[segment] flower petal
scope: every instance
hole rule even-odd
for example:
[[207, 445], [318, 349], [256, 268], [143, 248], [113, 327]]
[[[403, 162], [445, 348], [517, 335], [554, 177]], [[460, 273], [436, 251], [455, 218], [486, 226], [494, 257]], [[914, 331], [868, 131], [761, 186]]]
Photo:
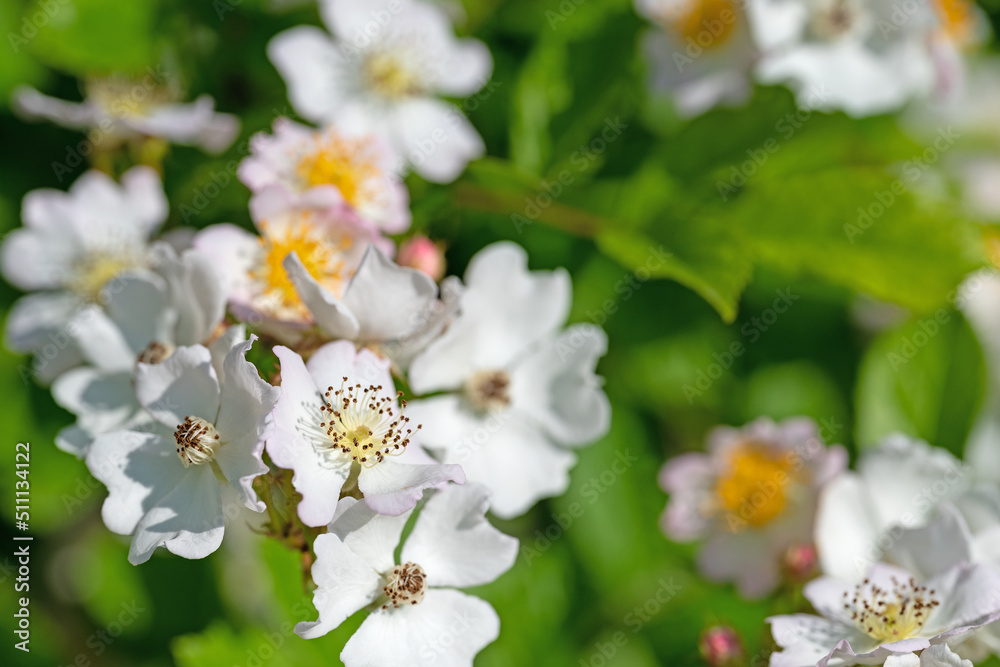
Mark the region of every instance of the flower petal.
[[439, 183], [449, 183], [455, 180], [464, 170], [469, 162], [482, 157], [485, 152], [485, 145], [479, 134], [459, 108], [449, 103], [433, 98], [414, 97], [398, 104], [391, 119], [387, 120], [387, 129], [393, 137], [393, 143], [415, 171], [428, 181]]
[[268, 56], [287, 84], [289, 100], [296, 111], [305, 118], [316, 123], [332, 119], [337, 113], [348, 96], [345, 86], [349, 81], [351, 65], [328, 35], [320, 29], [310, 26], [299, 26], [278, 34], [269, 43], [267, 49]]
[[388, 458], [370, 468], [362, 467], [358, 479], [358, 487], [364, 495], [365, 502], [374, 510], [382, 514], [397, 515], [413, 508], [423, 495], [425, 489], [450, 481], [461, 484], [465, 482], [465, 474], [461, 466], [449, 464], [409, 464]]
[[378, 514], [365, 503], [352, 498], [343, 498], [338, 505], [336, 515], [328, 527], [328, 532], [337, 536], [373, 570], [384, 573], [391, 571], [395, 565], [394, 554], [399, 544], [403, 530], [410, 516], [408, 511], [396, 516]]
[[295, 252], [292, 252], [284, 259], [283, 266], [296, 291], [313, 316], [317, 324], [331, 337], [352, 340], [356, 338], [360, 329], [360, 325], [356, 317], [346, 305], [322, 286], [309, 273]]
[[137, 398], [155, 419], [169, 428], [177, 428], [189, 416], [203, 419], [208, 422], [214, 424], [219, 411], [220, 399], [220, 388], [208, 348], [199, 345], [178, 348], [166, 361], [158, 364], [137, 363], [135, 386]]

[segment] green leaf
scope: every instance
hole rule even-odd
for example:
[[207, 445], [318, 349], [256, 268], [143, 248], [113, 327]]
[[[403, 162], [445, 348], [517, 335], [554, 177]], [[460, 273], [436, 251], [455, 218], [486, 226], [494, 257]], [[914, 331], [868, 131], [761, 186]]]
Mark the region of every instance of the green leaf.
[[967, 323], [955, 311], [940, 309], [935, 315], [917, 319], [898, 329], [884, 333], [872, 344], [862, 363], [856, 398], [856, 439], [860, 446], [874, 446], [882, 438], [892, 432], [902, 432], [945, 448], [960, 456], [982, 399], [986, 381], [986, 372], [981, 349]]

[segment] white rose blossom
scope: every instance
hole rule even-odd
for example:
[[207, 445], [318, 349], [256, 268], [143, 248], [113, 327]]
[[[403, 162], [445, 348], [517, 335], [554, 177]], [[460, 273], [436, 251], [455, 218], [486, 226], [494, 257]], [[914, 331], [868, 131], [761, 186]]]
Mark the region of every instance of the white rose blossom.
[[280, 362], [282, 395], [275, 407], [272, 421], [266, 436], [268, 454], [275, 465], [293, 471], [293, 486], [303, 497], [297, 508], [299, 516], [307, 526], [322, 526], [332, 519], [342, 491], [355, 489], [363, 494], [365, 502], [378, 512], [398, 515], [412, 508], [422, 495], [424, 489], [450, 481], [465, 482], [461, 466], [437, 464], [423, 452], [417, 439], [420, 426], [401, 409], [389, 370], [389, 361], [367, 349], [357, 350], [351, 341], [339, 341], [326, 344], [313, 353], [307, 365], [298, 354], [282, 346], [273, 348]]
[[346, 667], [405, 667], [438, 665], [471, 666], [476, 654], [499, 635], [500, 621], [490, 604], [453, 589], [488, 584], [510, 568], [516, 559], [518, 541], [498, 531], [487, 523], [488, 492], [481, 485], [449, 486], [433, 494], [420, 510], [410, 535], [404, 540], [398, 564], [393, 556], [411, 512], [395, 516], [380, 515], [352, 497], [341, 500], [327, 532], [315, 541], [316, 559], [312, 572], [318, 588], [313, 596], [320, 620], [298, 623], [295, 632], [306, 639], [325, 635], [359, 610], [368, 609], [369, 614], [345, 646], [340, 656]]
[[777, 424], [768, 418], [761, 418], [742, 428], [717, 427], [707, 437], [707, 453], [686, 453], [675, 457], [665, 464], [660, 475], [660, 484], [671, 497], [661, 522], [665, 534], [673, 540], [685, 542], [697, 539], [704, 541], [698, 556], [698, 567], [703, 574], [713, 581], [734, 581], [744, 597], [755, 598], [768, 594], [779, 585], [784, 558], [791, 548], [811, 545], [818, 495], [827, 483], [847, 467], [847, 452], [839, 445], [827, 447], [822, 443], [815, 422], [806, 418], [790, 419]]
[[468, 96], [483, 87], [492, 69], [492, 59], [484, 43], [471, 39], [456, 39], [449, 17], [440, 5], [419, 0], [320, 0], [319, 6], [322, 19], [332, 35], [312, 26], [300, 26], [276, 35], [267, 48], [269, 57], [287, 83], [289, 99], [299, 115], [318, 124], [335, 122], [340, 126], [378, 132], [386, 136], [400, 161], [405, 161], [425, 179], [448, 183], [458, 176], [469, 161], [482, 156], [486, 148], [477, 132], [458, 109], [437, 96]]
[[138, 137], [157, 137], [173, 143], [197, 146], [210, 153], [222, 152], [231, 145], [239, 132], [240, 121], [235, 115], [215, 112], [215, 102], [210, 95], [202, 95], [189, 104], [176, 102], [177, 91], [165, 83], [163, 74], [151, 72], [140, 79], [121, 74], [87, 80], [85, 84], [85, 99], [81, 102], [72, 102], [45, 95], [28, 86], [20, 86], [14, 93], [14, 108], [26, 117], [48, 120], [69, 129], [91, 130], [96, 143], [112, 145]]
[[334, 217], [372, 226], [386, 233], [401, 233], [409, 227], [411, 219], [408, 193], [395, 169], [392, 152], [381, 137], [372, 133], [349, 133], [331, 124], [320, 131], [300, 125], [286, 118], [280, 118], [274, 122], [273, 135], [258, 132], [250, 141], [251, 154], [240, 163], [238, 176], [254, 193], [249, 205], [254, 219], [265, 219], [276, 210], [296, 208], [332, 209]]
[[571, 300], [571, 283], [565, 271], [528, 272], [526, 252], [513, 243], [496, 243], [479, 252], [470, 262], [457, 306], [460, 312], [442, 334], [411, 362], [409, 373], [410, 386], [418, 394], [442, 391], [447, 393], [410, 402], [410, 414], [424, 425], [422, 436], [425, 446], [447, 463], [461, 463], [470, 481], [480, 482], [492, 490], [492, 511], [505, 519], [522, 514], [540, 498], [561, 494], [569, 486], [568, 472], [576, 460], [571, 448], [587, 445], [608, 432], [611, 408], [593, 368], [608, 346], [605, 333], [592, 324], [577, 324], [563, 330]]
[[262, 460], [264, 426], [280, 390], [265, 382], [245, 356], [256, 337], [233, 345], [218, 370], [208, 349], [199, 345], [179, 348], [161, 364], [140, 364], [136, 375], [136, 394], [156, 423], [142, 431], [119, 431], [97, 436], [86, 457], [88, 469], [109, 489], [101, 514], [107, 526], [116, 533], [133, 536], [128, 559], [134, 564], [145, 562], [160, 545], [185, 558], [202, 558], [215, 551], [222, 542], [227, 512], [223, 497], [238, 497], [247, 508], [260, 512], [266, 509], [251, 486], [254, 478], [268, 471]]
[[[217, 337], [224, 314], [225, 302], [218, 274], [214, 270], [211, 258], [191, 249], [179, 255], [166, 243], [157, 243], [149, 250], [149, 270], [134, 270], [122, 275], [111, 289], [105, 306], [85, 305], [67, 326], [71, 339], [80, 351], [85, 363], [62, 374], [51, 384], [54, 401], [77, 416], [77, 423], [61, 430], [55, 444], [65, 451], [84, 456], [94, 436], [114, 430], [138, 427], [151, 419], [136, 398], [133, 384], [137, 363], [159, 363], [167, 359], [177, 347], [211, 342]], [[222, 337], [225, 349], [211, 346], [216, 355], [223, 356], [228, 353], [235, 336], [242, 336], [242, 328], [234, 328], [234, 332]]]
[[15, 303], [8, 317], [5, 331], [6, 345], [17, 352], [44, 352], [44, 357], [36, 358], [35, 367], [39, 380], [50, 381], [67, 369], [79, 364], [83, 359], [67, 328], [72, 319], [88, 306], [106, 304], [114, 295], [108, 286], [119, 289], [115, 281], [127, 272], [147, 269], [151, 262], [149, 240], [167, 217], [168, 207], [159, 177], [153, 169], [135, 166], [123, 175], [120, 185], [100, 171], [87, 171], [65, 192], [48, 189], [33, 190], [25, 196], [22, 207], [23, 227], [12, 231], [4, 240], [0, 253], [0, 266], [7, 281], [30, 294]]

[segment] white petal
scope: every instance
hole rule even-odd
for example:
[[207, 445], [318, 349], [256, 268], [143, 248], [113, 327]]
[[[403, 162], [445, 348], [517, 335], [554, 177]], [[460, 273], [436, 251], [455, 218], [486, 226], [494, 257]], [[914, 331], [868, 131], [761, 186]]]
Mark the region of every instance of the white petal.
[[483, 156], [485, 152], [485, 145], [477, 131], [458, 108], [444, 101], [428, 98], [414, 98], [397, 104], [389, 129], [393, 136], [393, 143], [416, 172], [429, 181], [437, 183], [450, 183], [460, 175], [469, 162]]
[[18, 86], [15, 90], [13, 96], [13, 108], [24, 116], [49, 120], [63, 127], [71, 129], [85, 129], [95, 126], [98, 121], [98, 115], [94, 107], [88, 102], [76, 103], [45, 95], [30, 86]]
[[936, 592], [941, 605], [933, 610], [925, 626], [926, 632], [945, 632], [961, 626], [977, 626], [984, 624], [984, 617], [992, 614], [994, 621], [1000, 610], [1000, 599], [997, 592], [1000, 591], [1000, 573], [991, 565], [969, 565], [963, 563], [940, 575], [926, 581], [925, 585]]
[[283, 266], [298, 295], [309, 309], [318, 325], [333, 338], [356, 339], [360, 327], [357, 318], [346, 305], [322, 286], [309, 273], [294, 251], [284, 259]]
[[924, 527], [904, 530], [893, 541], [888, 553], [892, 560], [922, 579], [939, 574], [959, 564], [972, 561], [972, 539], [967, 524], [954, 506], [949, 503], [944, 503], [938, 508], [938, 512]]
[[165, 221], [168, 215], [169, 207], [160, 176], [153, 168], [144, 166], [135, 166], [123, 174], [121, 180], [122, 192], [129, 211], [134, 215], [142, 230], [148, 236], [155, 232]]
[[356, 554], [375, 570], [382, 573], [391, 571], [395, 564], [394, 556], [404, 528], [411, 515], [408, 511], [396, 516], [378, 514], [365, 503], [352, 498], [343, 498], [338, 505], [336, 515], [328, 527], [328, 532], [337, 536]]
[[500, 623], [495, 611], [489, 604], [479, 599], [456, 591], [444, 589], [430, 589], [419, 604], [396, 609], [378, 610], [371, 614], [346, 644], [340, 656], [346, 667], [403, 667], [424, 666], [448, 667], [471, 666], [475, 655], [499, 636]]
[[422, 496], [425, 489], [450, 481], [456, 482], [460, 484], [465, 482], [465, 475], [461, 466], [448, 464], [412, 464], [400, 462], [390, 457], [370, 468], [362, 467], [358, 479], [358, 487], [364, 495], [365, 502], [373, 509], [382, 514], [397, 515], [412, 509]]
[[232, 349], [237, 345], [247, 340], [246, 327], [242, 324], [237, 324], [229, 327], [208, 346], [212, 359], [213, 366], [215, 370], [221, 386], [225, 386], [225, 360]]
[[312, 622], [301, 622], [295, 625], [295, 633], [305, 639], [312, 639], [326, 634], [338, 626], [350, 616], [375, 600], [382, 592], [383, 580], [370, 563], [350, 549], [337, 535], [324, 534], [317, 537], [314, 544], [316, 559], [312, 567], [312, 576], [317, 586], [312, 602], [319, 612], [319, 620]]
[[109, 371], [131, 372], [135, 365], [138, 353], [131, 345], [115, 322], [104, 311], [94, 304], [88, 304], [77, 311], [67, 329], [84, 358], [91, 364], [101, 369]]
[[297, 112], [309, 121], [320, 122], [333, 119], [350, 94], [347, 86], [351, 73], [352, 65], [344, 56], [328, 35], [319, 29], [311, 26], [300, 26], [278, 34], [268, 43], [267, 54], [287, 84], [289, 99]]
[[[918, 663], [919, 667], [973, 667], [973, 663], [969, 660], [964, 660], [959, 656], [953, 652], [947, 644], [937, 644], [923, 651], [920, 656]], [[885, 665], [890, 665], [888, 658]]]
[[18, 352], [34, 351], [49, 343], [61, 348], [71, 345], [72, 341], [65, 330], [76, 312], [81, 306], [81, 302], [74, 295], [63, 292], [45, 292], [23, 296], [14, 303], [8, 314], [5, 326], [5, 345]]
[[508, 419], [502, 412], [492, 416], [475, 412], [464, 398], [457, 394], [441, 394], [425, 399], [410, 401], [407, 405], [407, 414], [413, 424], [421, 425], [420, 442], [431, 449], [455, 449], [466, 443], [469, 447], [474, 441], [485, 442], [490, 433], [498, 429], [502, 420]]
[[51, 243], [52, 236], [29, 228], [20, 228], [12, 231], [6, 236], [0, 249], [0, 263], [5, 280], [25, 291], [58, 288], [68, 280], [68, 267], [72, 266], [80, 250], [71, 244], [71, 239], [61, 242]]
[[92, 475], [108, 488], [108, 496], [102, 507], [102, 516], [109, 529], [116, 533], [126, 535], [132, 533], [143, 516], [155, 503], [176, 486], [186, 472], [174, 450], [171, 434], [158, 425], [149, 432], [119, 431], [99, 436], [95, 439], [86, 456], [86, 464]]
[[106, 314], [116, 326], [127, 343], [133, 359], [153, 341], [174, 342], [173, 331], [177, 321], [177, 312], [171, 305], [166, 282], [160, 276], [144, 271], [124, 274], [110, 282], [104, 291], [107, 296], [105, 307]]
[[271, 386], [260, 377], [254, 365], [245, 359], [246, 353], [256, 339], [255, 335], [248, 340], [235, 346], [227, 355], [224, 364], [226, 381], [220, 392], [220, 409], [215, 423], [222, 443], [216, 454], [215, 459], [224, 475], [231, 485], [241, 490], [244, 503], [251, 509], [262, 511], [266, 508], [258, 498], [252, 486], [254, 478], [268, 471], [262, 460], [265, 421], [275, 404], [280, 392], [279, 388]]
[[883, 527], [873, 515], [867, 487], [858, 476], [852, 473], [845, 473], [828, 484], [820, 495], [815, 528], [815, 537], [821, 569], [824, 573], [851, 582], [862, 580], [872, 563], [880, 559], [882, 553], [877, 543]]
[[574, 454], [550, 443], [544, 436], [525, 424], [523, 419], [513, 416], [497, 424], [480, 438], [464, 441], [457, 447], [443, 450], [444, 461], [461, 464], [469, 482], [481, 483], [492, 491], [491, 509], [499, 518], [511, 518], [524, 513], [541, 498], [556, 496], [564, 492], [569, 486], [569, 470], [577, 460]]
[[511, 394], [514, 408], [529, 415], [552, 437], [563, 444], [582, 445], [592, 442], [606, 433], [610, 426], [611, 410], [609, 401], [601, 386], [601, 380], [594, 374], [597, 361], [607, 351], [607, 336], [600, 328], [589, 324], [579, 324], [571, 327], [554, 340], [543, 345], [517, 366], [512, 376]]
[[359, 268], [345, 291], [343, 304], [357, 318], [359, 325], [357, 336], [358, 341], [378, 342], [397, 340], [405, 337], [420, 327], [424, 319], [424, 315], [437, 296], [437, 287], [432, 279], [422, 272], [396, 265], [374, 246], [369, 246]]
[[299, 355], [283, 346], [275, 346], [274, 351], [281, 364], [281, 391], [265, 433], [266, 449], [273, 463], [279, 467], [294, 470], [293, 487], [304, 496], [298, 507], [299, 516], [308, 526], [321, 526], [330, 522], [335, 513], [341, 489], [350, 472], [350, 460], [345, 457], [339, 465], [322, 457], [310, 437], [317, 431], [321, 404], [320, 394], [313, 379]]
[[211, 256], [198, 250], [188, 250], [179, 256], [175, 250], [165, 243], [157, 243], [152, 250], [158, 272], [166, 281], [169, 289], [170, 301], [178, 315], [173, 338], [174, 343], [180, 345], [191, 345], [205, 342], [223, 319], [225, 313], [226, 295], [221, 277], [216, 270]]
[[197, 234], [194, 240], [194, 247], [212, 258], [216, 270], [222, 281], [225, 294], [232, 300], [246, 301], [250, 298], [247, 290], [248, 278], [261, 248], [260, 238], [252, 233], [230, 224], [216, 224], [208, 227]]
[[135, 396], [131, 374], [127, 372], [107, 372], [91, 367], [83, 366], [69, 371], [57, 378], [52, 386], [52, 395], [56, 403], [77, 416], [77, 426], [91, 437], [129, 426], [142, 408]]
[[240, 124], [238, 117], [228, 114], [216, 113], [214, 99], [207, 95], [201, 95], [191, 103], [163, 105], [153, 110], [149, 115], [130, 122], [134, 127], [145, 134], [166, 138], [175, 143], [196, 145], [211, 153], [220, 153], [231, 145], [239, 132]]
[[134, 564], [146, 562], [157, 547], [164, 546], [174, 554], [191, 559], [202, 558], [217, 550], [223, 538], [224, 524], [220, 487], [210, 466], [200, 465], [186, 469], [177, 486], [157, 501], [144, 515], [137, 526], [129, 552], [129, 561]]
[[919, 667], [922, 663], [921, 658], [912, 653], [907, 654], [893, 655], [886, 658], [884, 664], [885, 667]]
[[136, 378], [136, 395], [143, 406], [161, 423], [168, 427], [177, 428], [188, 416], [199, 418], [214, 424], [219, 411], [220, 397], [220, 388], [208, 348], [198, 345], [178, 348], [165, 362], [157, 364], [137, 363]]
[[475, 484], [461, 486], [450, 485], [435, 493], [422, 508], [412, 532], [405, 543], [401, 556], [401, 562], [416, 562], [426, 572], [428, 585], [461, 588], [482, 585], [493, 581], [513, 566], [518, 553], [518, 541], [491, 526], [485, 517], [489, 504], [489, 493], [485, 486]]
[[441, 66], [441, 73], [435, 84], [436, 90], [448, 96], [462, 97], [470, 95], [481, 89], [487, 83], [493, 68], [493, 61], [489, 50], [483, 42], [473, 39], [452, 40], [446, 59]]

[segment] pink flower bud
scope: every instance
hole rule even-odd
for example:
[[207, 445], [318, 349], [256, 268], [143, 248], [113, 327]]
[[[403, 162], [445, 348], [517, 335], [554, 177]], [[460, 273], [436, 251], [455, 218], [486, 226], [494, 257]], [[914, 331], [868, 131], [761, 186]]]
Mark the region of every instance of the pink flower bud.
[[790, 578], [796, 581], [804, 581], [813, 577], [817, 573], [818, 555], [815, 545], [809, 543], [790, 546], [786, 552], [784, 558], [784, 563], [785, 569]]
[[445, 272], [445, 261], [442, 248], [425, 236], [414, 236], [402, 244], [397, 255], [396, 260], [399, 265], [416, 269], [423, 272], [436, 281], [440, 281]]
[[711, 667], [725, 667], [734, 666], [742, 662], [744, 653], [740, 637], [733, 628], [726, 626], [714, 626], [704, 631], [701, 636], [699, 644], [699, 650], [707, 665]]

